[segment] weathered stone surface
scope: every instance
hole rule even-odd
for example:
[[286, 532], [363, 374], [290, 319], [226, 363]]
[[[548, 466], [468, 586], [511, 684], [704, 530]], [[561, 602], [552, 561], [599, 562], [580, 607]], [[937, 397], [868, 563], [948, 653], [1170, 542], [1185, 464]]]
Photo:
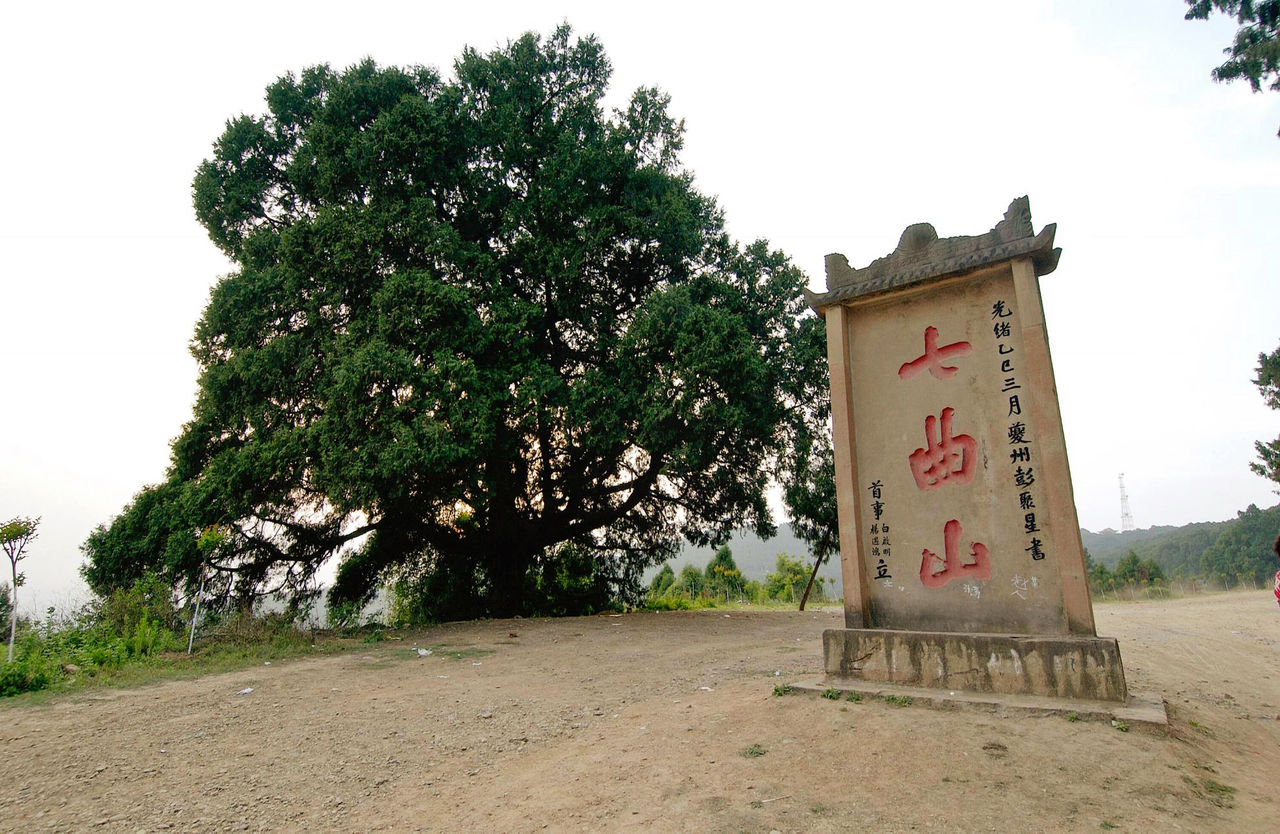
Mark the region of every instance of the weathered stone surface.
[[1117, 641], [1113, 638], [1078, 636], [1038, 636], [860, 629], [831, 629], [824, 632], [825, 673], [831, 678], [864, 680], [941, 689], [1033, 695], [1075, 699], [1124, 702], [1128, 694]]
[[827, 294], [806, 293], [806, 300], [817, 312], [839, 302], [911, 286], [1019, 258], [1030, 258], [1034, 265], [1036, 275], [1048, 274], [1056, 268], [1062, 250], [1053, 247], [1056, 224], [1048, 224], [1037, 235], [1033, 231], [1028, 197], [1024, 196], [1012, 201], [1000, 223], [983, 235], [940, 238], [930, 223], [913, 224], [905, 229], [894, 252], [860, 269], [852, 268], [844, 255], [834, 253], [826, 256]]

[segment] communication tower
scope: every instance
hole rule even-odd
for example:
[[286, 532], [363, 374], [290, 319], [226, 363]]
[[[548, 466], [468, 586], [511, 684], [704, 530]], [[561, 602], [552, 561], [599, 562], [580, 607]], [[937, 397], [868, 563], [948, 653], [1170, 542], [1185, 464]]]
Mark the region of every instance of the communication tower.
[[1124, 473], [1119, 473], [1119, 485], [1121, 508], [1121, 531], [1126, 532], [1133, 531], [1135, 527], [1129, 503], [1124, 481]]

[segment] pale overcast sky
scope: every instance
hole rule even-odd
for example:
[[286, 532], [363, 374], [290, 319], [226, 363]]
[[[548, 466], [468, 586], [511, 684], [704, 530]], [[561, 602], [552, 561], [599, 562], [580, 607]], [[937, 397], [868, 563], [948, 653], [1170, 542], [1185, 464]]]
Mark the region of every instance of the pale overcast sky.
[[1276, 437], [1280, 424], [1251, 383], [1258, 353], [1280, 345], [1280, 291], [1275, 256], [1280, 200], [1280, 97], [1208, 79], [1234, 29], [1230, 21], [1186, 22], [1182, 0], [841, 3], [374, 2], [237, 2], [213, 3], [21, 3], [7, 9], [0, 43], [5, 112], [0, 139], [0, 370], [0, 517], [43, 515], [41, 534], [25, 563], [28, 603], [60, 604], [78, 591], [79, 546], [96, 524], [110, 520], [142, 485], [162, 480], [172, 439], [190, 414], [198, 370], [186, 347], [214, 280], [231, 269], [193, 218], [189, 183], [230, 116], [264, 111], [263, 91], [277, 76], [322, 62], [342, 69], [369, 55], [383, 65], [427, 64], [447, 71], [465, 44], [486, 51], [526, 31], [548, 32], [562, 20], [601, 39], [613, 63], [616, 103], [642, 84], [664, 88], [688, 128], [684, 160], [704, 192], [718, 196], [733, 234], [744, 241], [763, 236], [788, 253], [821, 288], [825, 253], [842, 252], [856, 268], [892, 251], [905, 225], [929, 220], [942, 236], [983, 233], [998, 221], [1012, 198], [1028, 194], [1036, 228], [1057, 222], [1062, 263], [1042, 284], [1080, 522], [1090, 530], [1120, 526], [1117, 475], [1124, 471], [1137, 526], [1226, 519], [1250, 503], [1275, 504], [1273, 486], [1248, 471], [1255, 439]]

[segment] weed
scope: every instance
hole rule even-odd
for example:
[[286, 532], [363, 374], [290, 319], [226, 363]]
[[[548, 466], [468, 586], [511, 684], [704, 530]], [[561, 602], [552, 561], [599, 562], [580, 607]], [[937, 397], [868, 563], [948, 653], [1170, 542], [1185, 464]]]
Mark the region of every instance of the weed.
[[821, 693], [821, 698], [829, 700], [839, 700], [841, 695], [840, 690], [833, 688], [828, 688]]
[[861, 703], [863, 699], [862, 693], [854, 691], [852, 691], [847, 694], [846, 701], [857, 703]]
[[1065, 715], [1066, 720], [1071, 723], [1075, 723], [1079, 721], [1080, 717], [1078, 713], [1074, 711], [1068, 711]]
[[1107, 830], [1114, 830], [1119, 828], [1118, 825], [1107, 820], [1103, 820], [1100, 824], [1100, 828]]
[[1235, 788], [1215, 781], [1211, 779], [1205, 779], [1202, 784], [1205, 789], [1208, 793], [1208, 798], [1211, 803], [1219, 807], [1225, 808], [1229, 808], [1233, 806], [1233, 796], [1235, 792]]
[[1121, 732], [1128, 732], [1130, 729], [1129, 725], [1124, 721], [1117, 719], [1112, 719], [1111, 724], [1114, 728]]
[[742, 756], [749, 758], [756, 758], [764, 756], [768, 751], [759, 744], [757, 743], [747, 747], [742, 750]]
[[887, 694], [882, 696], [885, 703], [899, 707], [909, 706], [914, 702], [911, 696]]
[[776, 684], [773, 689], [773, 696], [783, 696], [791, 694], [794, 690], [789, 684]]

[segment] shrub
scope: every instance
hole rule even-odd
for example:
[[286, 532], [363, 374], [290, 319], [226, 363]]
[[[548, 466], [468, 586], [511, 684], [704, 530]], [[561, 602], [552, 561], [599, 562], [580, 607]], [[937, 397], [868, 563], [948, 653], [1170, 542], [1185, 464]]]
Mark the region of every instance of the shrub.
[[0, 665], [0, 697], [7, 697], [29, 691], [37, 691], [48, 687], [52, 681], [53, 677], [48, 664], [40, 652], [32, 652], [11, 662]]
[[156, 574], [146, 574], [134, 582], [131, 587], [110, 592], [98, 605], [96, 621], [113, 634], [131, 639], [140, 622], [147, 620], [156, 628], [166, 631], [173, 631], [182, 628], [182, 622], [174, 602], [172, 588]]

